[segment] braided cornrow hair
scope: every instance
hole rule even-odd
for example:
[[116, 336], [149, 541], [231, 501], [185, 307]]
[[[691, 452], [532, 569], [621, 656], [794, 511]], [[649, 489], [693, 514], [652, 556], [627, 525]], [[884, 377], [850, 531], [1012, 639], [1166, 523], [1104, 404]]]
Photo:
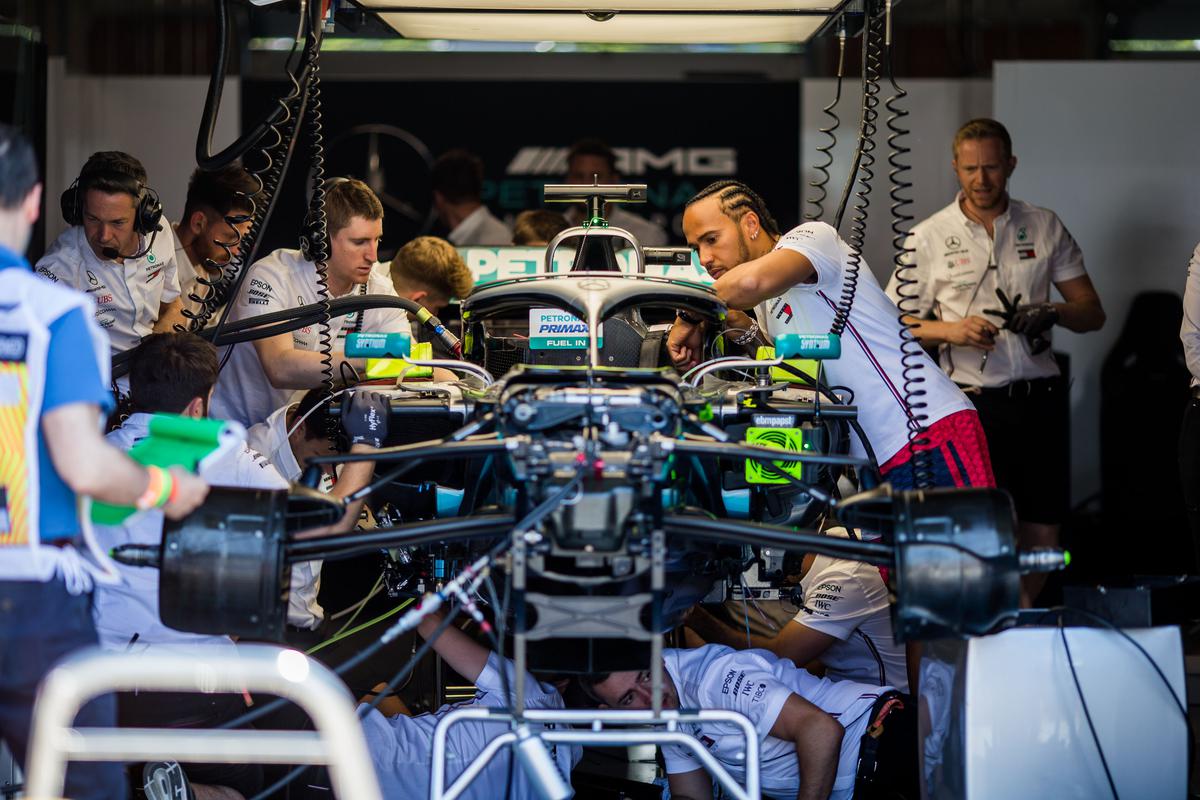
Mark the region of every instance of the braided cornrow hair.
[[687, 201], [685, 208], [712, 195], [717, 195], [724, 214], [738, 223], [747, 212], [752, 211], [758, 216], [761, 226], [770, 236], [777, 237], [782, 234], [776, 221], [770, 213], [761, 197], [743, 182], [729, 179], [713, 182]]

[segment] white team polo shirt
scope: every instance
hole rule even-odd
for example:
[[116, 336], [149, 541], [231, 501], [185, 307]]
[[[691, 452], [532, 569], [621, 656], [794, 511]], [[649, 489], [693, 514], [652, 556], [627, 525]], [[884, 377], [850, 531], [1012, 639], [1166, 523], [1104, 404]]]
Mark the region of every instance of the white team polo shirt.
[[[281, 249], [273, 252], [251, 266], [229, 316], [230, 322], [318, 302], [318, 287], [314, 263], [304, 258], [299, 250]], [[211, 413], [214, 418], [235, 420], [248, 427], [260, 423], [287, 402], [294, 390], [277, 389], [270, 384], [253, 343], [245, 342], [233, 346], [233, 352], [221, 374], [214, 393]], [[367, 332], [413, 332], [405, 311], [393, 308], [378, 308], [366, 311], [361, 330]], [[293, 345], [297, 350], [319, 351], [319, 334], [326, 326], [310, 325], [291, 332]], [[359, 294], [377, 294], [397, 296], [390, 281], [373, 272], [365, 286], [354, 286], [344, 297]], [[346, 332], [353, 332], [358, 316], [356, 312], [330, 322], [338, 329], [334, 340], [335, 362]]]
[[459, 223], [447, 236], [448, 241], [457, 246], [507, 246], [512, 244], [512, 234], [502, 221], [495, 217], [485, 205], [481, 205]]
[[[1021, 304], [1049, 302], [1051, 285], [1087, 275], [1080, 248], [1054, 212], [1011, 198], [1007, 210], [993, 222], [994, 240], [984, 227], [964, 214], [959, 203], [961, 192], [952, 203], [914, 227], [907, 243], [916, 267], [906, 274], [920, 282], [905, 292], [916, 297], [917, 316], [951, 322], [978, 315], [1001, 327], [1002, 321], [984, 310], [1003, 310], [995, 289], [1000, 288], [1010, 299]], [[1002, 329], [985, 364], [980, 348], [944, 344], [938, 347], [940, 364], [956, 383], [969, 386], [998, 387], [1016, 381], [1056, 376], [1060, 373], [1049, 349], [1033, 357], [1024, 336]], [[899, 302], [899, 283], [894, 273], [886, 290], [893, 300]]]
[[[839, 639], [818, 658], [826, 667], [826, 677], [836, 681], [848, 680], [863, 684], [890, 685], [904, 692], [908, 691], [906, 651], [903, 645], [897, 644], [894, 637], [887, 589], [877, 568], [860, 562], [818, 555], [800, 582], [803, 598], [795, 622]], [[839, 527], [826, 530], [826, 536], [848, 538], [846, 528]]]
[[[99, 259], [87, 242], [83, 226], [73, 226], [62, 232], [35, 267], [39, 274], [88, 294], [96, 304], [95, 319], [108, 334], [113, 355], [137, 346], [144, 337], [152, 333], [162, 304], [173, 302], [180, 294], [175, 255], [175, 237], [164, 220], [149, 252], [139, 259], [125, 259], [123, 263]], [[138, 244], [139, 250], [146, 245], [143, 236]]]
[[[101, 647], [122, 651], [129, 649], [139, 653], [149, 646], [208, 645], [233, 645], [228, 637], [183, 632], [167, 627], [161, 620], [159, 612], [159, 570], [116, 564], [123, 581], [115, 586], [97, 581], [95, 588], [93, 614]], [[213, 486], [275, 490], [287, 488], [288, 482], [257, 452], [245, 445], [203, 465], [200, 475]], [[162, 542], [163, 514], [161, 510], [155, 509], [135, 514], [118, 526], [94, 526], [98, 542], [105, 551], [124, 544], [158, 545]], [[134, 413], [122, 426], [105, 436], [109, 443], [125, 452], [149, 434], [150, 414]]]
[[[250, 448], [260, 453], [289, 484], [298, 480], [302, 473], [288, 440], [287, 414], [297, 404], [290, 404], [277, 409], [263, 422], [253, 426], [247, 432], [247, 443]], [[303, 629], [315, 630], [324, 621], [324, 610], [317, 600], [320, 588], [320, 579], [323, 560], [293, 563], [291, 574], [287, 616], [287, 623]], [[324, 474], [319, 487], [320, 492], [329, 493], [333, 484]]]
[[[860, 265], [856, 296], [841, 342], [841, 358], [824, 362], [823, 381], [830, 386], [841, 385], [852, 389], [861, 425], [881, 466], [907, 444], [909, 414], [904, 402], [904, 382], [898, 309], [880, 287], [864, 259]], [[781, 333], [827, 333], [832, 324], [837, 303], [841, 296], [850, 248], [827, 223], [809, 221], [783, 234], [774, 249], [791, 249], [807, 257], [816, 271], [816, 282], [800, 284], [755, 308], [758, 322], [772, 340]], [[974, 409], [969, 400], [919, 348], [915, 348], [922, 367], [920, 374], [928, 426], [957, 411]], [[851, 455], [866, 455], [856, 435], [851, 437]]]
[[[762, 792], [770, 797], [794, 797], [800, 785], [799, 767], [794, 743], [773, 737], [769, 733], [789, 696], [794, 693], [825, 711], [845, 727], [831, 800], [848, 800], [853, 793], [860, 740], [869, 722], [869, 712], [878, 695], [890, 688], [819, 678], [787, 660], [761, 649], [739, 651], [722, 645], [709, 644], [695, 649], [664, 649], [664, 664], [678, 692], [680, 708], [727, 709], [745, 714], [759, 734]], [[727, 724], [705, 723], [680, 726], [701, 741], [711, 755], [723, 764], [738, 781], [744, 780], [744, 761], [738, 757], [745, 749], [740, 729]], [[689, 751], [676, 744], [662, 747], [668, 774], [687, 773], [702, 767]]]
[[[373, 708], [362, 720], [368, 751], [375, 766], [383, 796], [389, 798], [424, 798], [428, 797], [433, 734], [439, 721], [452, 710], [463, 707], [507, 708], [512, 701], [505, 692], [500, 664], [507, 664], [509, 686], [515, 679], [514, 665], [508, 659], [503, 661], [493, 652], [475, 682], [477, 694], [470, 702], [444, 705], [435, 712], [411, 716], [400, 715], [389, 719]], [[490, 741], [511, 728], [507, 722], [470, 720], [457, 723], [447, 731], [446, 785], [451, 784]], [[536, 800], [542, 796], [531, 784], [525, 770], [518, 764], [513, 765], [511, 793], [505, 788], [510, 769], [508, 755], [497, 755], [488, 765], [462, 796], [468, 800], [497, 800], [509, 794], [513, 800]], [[525, 707], [531, 709], [563, 709], [565, 704], [554, 686], [540, 683], [526, 673]], [[568, 784], [571, 772], [583, 754], [579, 745], [556, 744], [551, 749], [551, 757]], [[530, 725], [536, 731], [542, 728], [538, 725]]]

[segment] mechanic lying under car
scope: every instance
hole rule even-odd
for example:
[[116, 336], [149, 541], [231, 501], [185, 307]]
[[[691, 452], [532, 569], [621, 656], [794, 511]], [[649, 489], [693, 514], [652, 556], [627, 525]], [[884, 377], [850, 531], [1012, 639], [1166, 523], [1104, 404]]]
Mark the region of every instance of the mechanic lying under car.
[[[725, 709], [740, 712], [752, 722], [759, 735], [762, 790], [766, 796], [810, 800], [918, 796], [916, 764], [916, 706], [909, 697], [888, 686], [876, 686], [818, 678], [790, 661], [763, 650], [737, 651], [719, 644], [696, 648], [663, 650], [663, 708]], [[652, 704], [649, 670], [592, 675], [581, 678], [582, 688], [603, 707], [622, 709], [649, 709]], [[676, 744], [663, 747], [672, 799], [712, 797], [712, 778], [690, 752]], [[684, 725], [737, 780], [744, 780], [743, 741], [741, 734], [718, 722]]]

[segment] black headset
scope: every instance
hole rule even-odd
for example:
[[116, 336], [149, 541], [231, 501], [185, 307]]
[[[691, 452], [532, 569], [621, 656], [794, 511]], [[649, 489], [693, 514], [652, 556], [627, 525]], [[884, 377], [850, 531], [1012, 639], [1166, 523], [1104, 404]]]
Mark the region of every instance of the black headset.
[[133, 223], [134, 230], [141, 235], [151, 235], [158, 231], [164, 209], [158, 195], [152, 188], [120, 169], [116, 160], [97, 154], [88, 159], [78, 176], [61, 196], [60, 202], [63, 219], [71, 226], [81, 225], [83, 220], [83, 198], [81, 188], [85, 190], [92, 179], [99, 177], [113, 179], [128, 187], [127, 191], [135, 197], [135, 215]]
[[[300, 238], [300, 249], [306, 261], [315, 261], [312, 255], [316, 238], [321, 234], [318, 223], [318, 217], [313, 208], [312, 195], [310, 194], [308, 207], [302, 223]], [[322, 182], [322, 189], [327, 193], [335, 186], [341, 183], [350, 182], [349, 178], [336, 176], [327, 178]], [[327, 240], [326, 247], [326, 257], [328, 258], [331, 254], [329, 250], [331, 246]], [[328, 231], [323, 232], [328, 241]]]

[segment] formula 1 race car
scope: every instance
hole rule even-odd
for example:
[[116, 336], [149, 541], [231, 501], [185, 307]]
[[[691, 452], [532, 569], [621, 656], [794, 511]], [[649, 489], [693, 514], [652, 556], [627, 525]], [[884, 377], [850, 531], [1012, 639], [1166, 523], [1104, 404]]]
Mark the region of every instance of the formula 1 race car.
[[[905, 638], [983, 633], [1016, 616], [1020, 560], [1014, 545], [1010, 502], [1001, 492], [942, 490], [895, 494], [879, 483], [873, 459], [850, 456], [854, 436], [869, 452], [848, 393], [820, 382], [819, 347], [792, 335], [746, 357], [723, 354], [724, 305], [705, 284], [646, 275], [644, 252], [627, 232], [605, 226], [597, 205], [644, 191], [640, 186], [547, 187], [547, 195], [587, 201], [594, 208], [589, 224], [563, 232], [546, 248], [546, 273], [483, 284], [462, 302], [462, 341], [431, 323], [458, 359], [417, 359], [406, 336], [361, 334], [347, 339], [347, 355], [371, 356], [369, 377], [391, 358], [399, 372], [414, 368], [452, 369], [460, 379], [411, 384], [387, 377], [372, 385], [390, 400], [389, 446], [375, 455], [377, 481], [363, 491], [378, 526], [346, 535], [295, 539], [294, 532], [338, 518], [343, 506], [301, 489], [281, 494], [216, 489], [204, 509], [165, 531], [160, 590], [163, 621], [182, 629], [279, 639], [283, 629], [288, 563], [378, 553], [384, 557], [384, 583], [394, 595], [441, 585], [475, 562], [506, 581], [518, 663], [552, 670], [590, 672], [628, 668], [639, 648], [604, 648], [604, 640], [622, 639], [659, 649], [663, 635], [700, 599], [719, 596], [753, 565], [760, 586], [777, 586], [788, 572], [788, 559], [813, 551], [892, 567], [897, 636]], [[682, 376], [667, 364], [663, 335], [678, 308], [710, 321], [705, 348], [715, 356]], [[304, 307], [289, 322], [258, 318], [255, 331], [230, 327], [230, 336], [273, 334], [307, 320]], [[821, 537], [811, 526], [825, 514], [862, 533], [863, 540]], [[575, 240], [574, 267], [564, 275], [549, 272], [559, 248]], [[632, 271], [619, 272], [621, 245], [633, 251]], [[367, 296], [337, 303], [408, 303]], [[311, 465], [357, 459], [357, 455], [314, 458]], [[215, 581], [223, 590], [194, 592]]]

